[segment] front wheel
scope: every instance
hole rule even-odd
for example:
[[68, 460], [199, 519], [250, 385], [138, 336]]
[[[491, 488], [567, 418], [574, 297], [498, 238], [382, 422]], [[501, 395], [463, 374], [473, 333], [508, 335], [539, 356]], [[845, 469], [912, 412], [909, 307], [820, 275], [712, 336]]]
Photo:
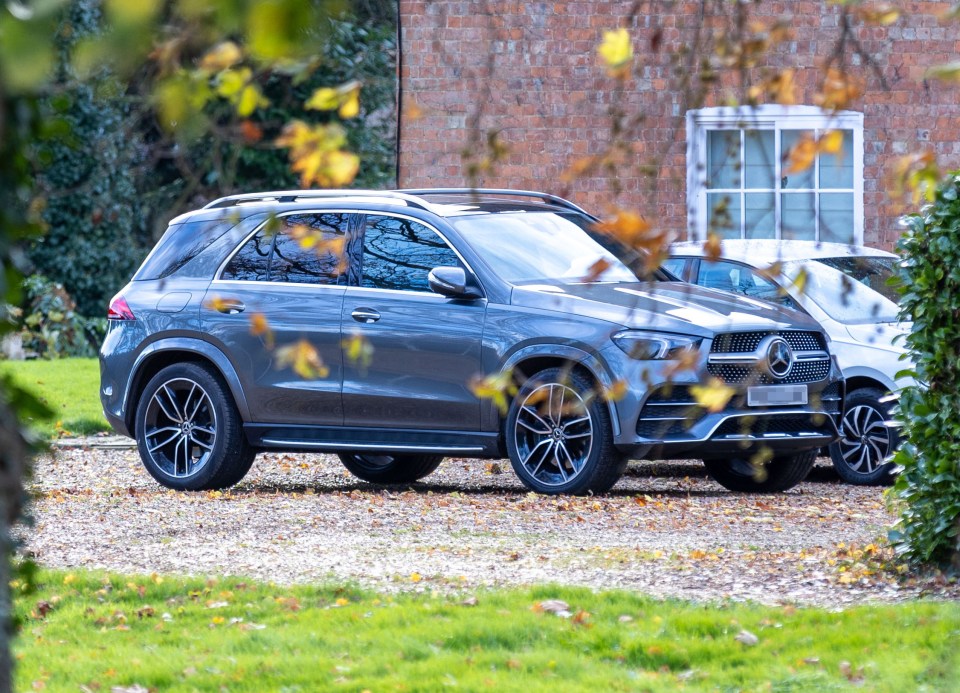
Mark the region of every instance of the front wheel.
[[705, 458], [704, 463], [708, 474], [719, 484], [730, 491], [745, 493], [764, 493], [785, 491], [795, 486], [808, 475], [815, 462], [817, 451], [813, 450], [798, 455], [775, 457], [759, 469], [748, 460], [740, 458], [710, 460]]
[[513, 468], [524, 485], [536, 492], [547, 494], [581, 494], [606, 492], [620, 479], [626, 466], [626, 460], [613, 446], [611, 422], [608, 410], [594, 395], [591, 381], [578, 372], [549, 367], [526, 381], [514, 399], [507, 416], [505, 433], [507, 449]]
[[374, 483], [389, 484], [414, 482], [430, 474], [437, 469], [444, 457], [439, 455], [340, 453], [339, 458], [344, 465], [355, 477]]
[[841, 438], [830, 446], [829, 451], [835, 470], [845, 482], [857, 485], [883, 485], [891, 482], [894, 463], [886, 461], [894, 451], [898, 443], [898, 437], [895, 430], [887, 426], [889, 415], [889, 405], [880, 401], [884, 393], [874, 388], [857, 389], [848, 395], [841, 427]]

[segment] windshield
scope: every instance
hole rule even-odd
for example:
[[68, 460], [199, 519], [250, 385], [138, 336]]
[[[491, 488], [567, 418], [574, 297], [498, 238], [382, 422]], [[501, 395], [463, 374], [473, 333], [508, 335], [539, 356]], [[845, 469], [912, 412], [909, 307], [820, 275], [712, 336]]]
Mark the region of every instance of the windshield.
[[524, 284], [548, 281], [570, 284], [583, 282], [600, 260], [610, 265], [595, 281], [601, 282], [638, 282], [638, 278], [624, 263], [613, 254], [614, 243], [608, 248], [601, 244], [601, 237], [587, 231], [593, 220], [581, 215], [546, 212], [518, 212], [454, 218], [450, 220], [465, 239], [502, 279], [514, 284]]
[[807, 274], [803, 292], [832, 318], [844, 324], [857, 324], [881, 322], [897, 322], [899, 312], [898, 295], [895, 289], [887, 284], [887, 280], [895, 274], [897, 257], [864, 257], [819, 258], [815, 261], [784, 263], [783, 273], [793, 281], [803, 268]]

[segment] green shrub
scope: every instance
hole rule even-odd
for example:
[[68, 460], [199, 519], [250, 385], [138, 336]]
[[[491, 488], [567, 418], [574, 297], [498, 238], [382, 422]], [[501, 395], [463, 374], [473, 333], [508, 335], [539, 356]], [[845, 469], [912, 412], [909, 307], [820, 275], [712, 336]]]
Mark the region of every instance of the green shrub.
[[898, 246], [905, 259], [900, 274], [902, 319], [913, 319], [913, 330], [905, 341], [915, 366], [916, 385], [904, 389], [899, 403], [905, 442], [894, 459], [903, 469], [892, 493], [899, 502], [899, 521], [890, 536], [899, 551], [914, 562], [959, 566], [958, 533], [960, 529], [960, 352], [960, 172], [954, 172], [940, 185], [933, 203], [921, 211], [906, 218], [907, 228]]
[[78, 314], [73, 300], [63, 286], [39, 275], [34, 275], [24, 280], [25, 306], [15, 313], [25, 351], [34, 353], [41, 358], [58, 358], [70, 356], [97, 356], [97, 348], [105, 331], [105, 319], [89, 319]]

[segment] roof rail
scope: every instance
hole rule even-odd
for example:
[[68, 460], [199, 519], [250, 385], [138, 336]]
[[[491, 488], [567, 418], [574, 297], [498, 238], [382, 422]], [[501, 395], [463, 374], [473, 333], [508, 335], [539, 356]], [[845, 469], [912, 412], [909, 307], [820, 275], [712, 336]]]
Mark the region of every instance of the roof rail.
[[409, 195], [414, 195], [420, 197], [426, 197], [434, 195], [484, 195], [526, 197], [538, 199], [542, 201], [547, 202], [593, 217], [590, 213], [577, 205], [561, 197], [546, 193], [534, 191], [505, 189], [471, 188], [429, 188], [427, 189], [402, 189], [397, 192]]
[[224, 208], [239, 205], [244, 203], [267, 202], [273, 201], [282, 203], [308, 199], [363, 197], [389, 198], [404, 202], [408, 206], [415, 207], [426, 211], [430, 211], [428, 203], [404, 192], [371, 190], [351, 190], [294, 190], [261, 192], [231, 195], [217, 199], [205, 205], [202, 209]]

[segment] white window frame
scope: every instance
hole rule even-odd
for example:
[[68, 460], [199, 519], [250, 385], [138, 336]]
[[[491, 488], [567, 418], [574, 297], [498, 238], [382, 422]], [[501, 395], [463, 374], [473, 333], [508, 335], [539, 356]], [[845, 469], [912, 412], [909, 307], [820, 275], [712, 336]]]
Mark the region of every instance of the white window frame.
[[[853, 135], [853, 240], [855, 245], [863, 245], [864, 212], [863, 204], [863, 113], [851, 111], [828, 112], [813, 106], [762, 105], [754, 107], [711, 107], [688, 111], [686, 115], [688, 236], [692, 240], [706, 240], [708, 215], [706, 179], [707, 175], [707, 132], [714, 130], [775, 130], [775, 180], [782, 180], [782, 158], [779, 131], [807, 129], [820, 132], [833, 129], [851, 130]], [[775, 222], [777, 239], [781, 234], [780, 194], [775, 195]], [[818, 178], [815, 187], [806, 191], [814, 193], [825, 191], [849, 192], [849, 189], [820, 189]], [[815, 195], [816, 213], [819, 219], [819, 195]]]

